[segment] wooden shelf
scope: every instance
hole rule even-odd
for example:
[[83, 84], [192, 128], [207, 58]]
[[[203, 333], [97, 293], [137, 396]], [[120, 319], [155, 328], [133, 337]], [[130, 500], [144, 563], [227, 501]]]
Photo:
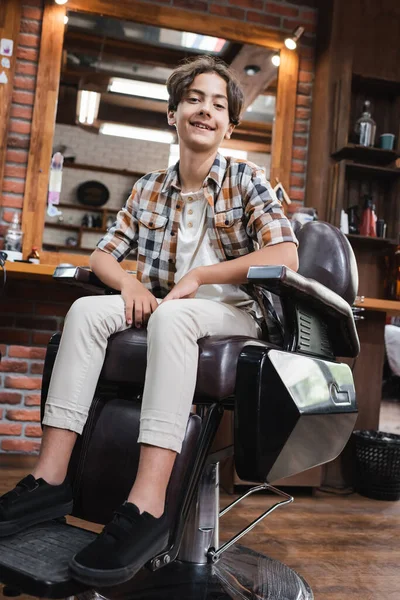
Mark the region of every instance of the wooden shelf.
[[145, 175], [145, 173], [132, 170], [124, 169], [119, 169], [110, 167], [94, 165], [83, 164], [77, 163], [70, 163], [66, 162], [68, 163], [64, 163], [63, 167], [68, 169], [85, 170], [104, 173], [135, 177], [140, 178]]
[[358, 161], [364, 161], [365, 163], [380, 164], [378, 165], [387, 164], [395, 161], [398, 156], [395, 150], [387, 150], [373, 147], [369, 147], [353, 144], [349, 144], [332, 153], [331, 155], [337, 159], [352, 159]]
[[77, 205], [69, 203], [59, 203], [57, 206], [61, 208], [67, 208], [85, 211], [86, 212], [104, 212], [113, 213], [117, 214], [118, 213], [120, 209], [109, 208], [105, 207], [92, 207], [81, 205]]
[[353, 170], [352, 171], [361, 173], [366, 175], [370, 174], [376, 177], [383, 177], [387, 178], [396, 177], [400, 176], [400, 169], [389, 167], [368, 164], [355, 162], [351, 161], [345, 161], [346, 168]]
[[363, 244], [374, 244], [378, 246], [392, 245], [397, 246], [397, 241], [393, 239], [367, 236], [363, 236], [358, 234], [346, 234], [346, 238], [347, 237], [351, 243], [352, 242]]
[[100, 233], [104, 233], [108, 230], [102, 228], [94, 227], [90, 227], [75, 225], [68, 224], [58, 223], [45, 222], [45, 227], [49, 227], [59, 229], [78, 231], [87, 232]]

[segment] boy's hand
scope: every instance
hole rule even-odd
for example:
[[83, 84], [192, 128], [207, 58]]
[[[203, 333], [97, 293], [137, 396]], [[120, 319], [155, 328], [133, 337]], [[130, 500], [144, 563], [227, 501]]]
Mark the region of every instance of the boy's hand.
[[164, 299], [163, 302], [170, 300], [188, 298], [194, 298], [201, 283], [199, 276], [196, 269], [194, 269], [186, 274], [174, 287]]
[[139, 328], [147, 322], [151, 314], [155, 311], [158, 306], [158, 302], [152, 293], [140, 282], [132, 277], [128, 277], [121, 286], [121, 295], [125, 304], [126, 324], [131, 325], [133, 320], [135, 327]]

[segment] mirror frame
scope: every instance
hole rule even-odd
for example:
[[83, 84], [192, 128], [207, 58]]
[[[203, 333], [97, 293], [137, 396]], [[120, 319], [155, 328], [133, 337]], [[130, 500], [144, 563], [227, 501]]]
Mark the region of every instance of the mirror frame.
[[[285, 49], [283, 32], [271, 30], [263, 26], [208, 14], [196, 15], [192, 12], [169, 6], [152, 6], [140, 0], [71, 0], [66, 5], [56, 5], [53, 0], [46, 0], [43, 16], [41, 41], [27, 170], [23, 207], [22, 226], [24, 233], [23, 256], [27, 256], [33, 246], [42, 247], [45, 213], [47, 202], [47, 192], [54, 133], [65, 26], [64, 19], [67, 9], [98, 14], [166, 28], [198, 32], [197, 21], [201, 22], [201, 28], [206, 34], [248, 44], [254, 44], [280, 51], [281, 60], [277, 88], [276, 111], [271, 150], [272, 155], [270, 179], [274, 183], [278, 177], [286, 189], [290, 190], [290, 178], [299, 64], [298, 52]], [[57, 252], [41, 252], [41, 261], [45, 264], [56, 264], [65, 261], [78, 265], [88, 264], [88, 255]]]

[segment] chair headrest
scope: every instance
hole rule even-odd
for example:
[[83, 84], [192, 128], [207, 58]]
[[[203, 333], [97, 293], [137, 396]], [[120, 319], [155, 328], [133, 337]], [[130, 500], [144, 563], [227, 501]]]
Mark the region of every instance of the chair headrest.
[[354, 303], [358, 288], [358, 272], [356, 260], [351, 246], [344, 234], [337, 228], [325, 222], [319, 221], [312, 221], [303, 226], [295, 232], [299, 242], [299, 267], [298, 272], [302, 275], [316, 280], [338, 294], [351, 305]]

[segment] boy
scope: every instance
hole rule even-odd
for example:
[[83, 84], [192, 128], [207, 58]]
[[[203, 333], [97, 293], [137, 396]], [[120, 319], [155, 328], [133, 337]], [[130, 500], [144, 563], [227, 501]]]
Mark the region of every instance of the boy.
[[[240, 289], [251, 265], [284, 264], [297, 271], [296, 238], [261, 170], [248, 162], [223, 158], [217, 149], [238, 123], [244, 98], [235, 77], [224, 64], [205, 55], [178, 67], [166, 82], [169, 92], [168, 123], [177, 129], [180, 147], [180, 162], [172, 168], [148, 174], [136, 183], [124, 208], [91, 257], [91, 268], [106, 285], [121, 291], [121, 295], [80, 298], [71, 308], [68, 314], [47, 398], [42, 446], [37, 466], [15, 489], [0, 499], [0, 535], [7, 535], [33, 523], [66, 514], [72, 509], [72, 493], [66, 477], [68, 464], [75, 441], [84, 426], [102, 365], [109, 335], [132, 326], [148, 328], [148, 361], [142, 404], [140, 434], [141, 451], [138, 473], [128, 498], [96, 540], [75, 556], [70, 566], [74, 577], [90, 585], [114, 585], [129, 579], [153, 556], [165, 548], [169, 534], [164, 511], [165, 493], [176, 456], [180, 451], [196, 383], [199, 338], [209, 335], [245, 335], [257, 337], [260, 331], [252, 298]], [[118, 263], [134, 248], [138, 248], [137, 279], [127, 274]], [[254, 251], [254, 242], [258, 242], [261, 249]]]

